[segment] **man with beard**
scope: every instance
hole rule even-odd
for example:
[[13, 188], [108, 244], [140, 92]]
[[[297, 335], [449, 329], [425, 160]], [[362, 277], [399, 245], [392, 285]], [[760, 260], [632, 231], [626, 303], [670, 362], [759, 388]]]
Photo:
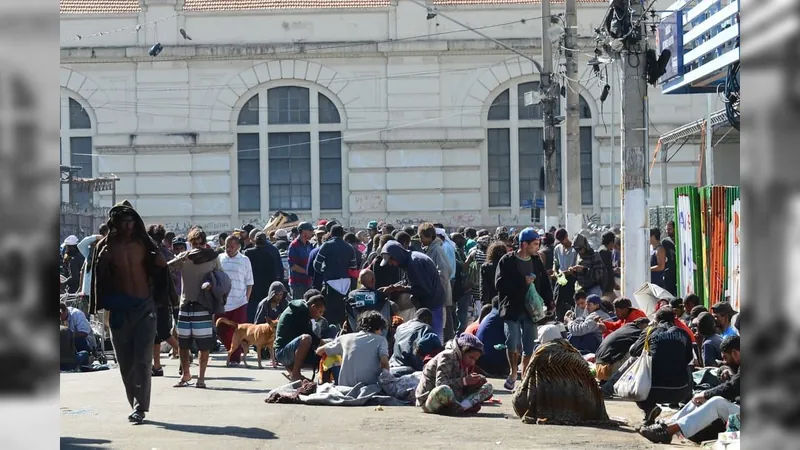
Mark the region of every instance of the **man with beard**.
[[576, 280], [575, 287], [576, 290], [582, 290], [588, 295], [603, 296], [602, 286], [606, 277], [606, 271], [601, 256], [591, 248], [585, 236], [581, 235], [577, 235], [574, 240], [573, 246], [578, 254], [578, 259], [576, 264], [568, 270], [574, 275]]
[[92, 256], [94, 272], [92, 293], [90, 297], [90, 313], [94, 314], [104, 309], [109, 311], [109, 324], [112, 342], [129, 403], [133, 410], [127, 419], [136, 424], [142, 424], [150, 405], [152, 358], [156, 333], [156, 304], [169, 304], [169, 290], [173, 289], [170, 276], [166, 270], [167, 262], [155, 242], [148, 236], [143, 221], [128, 201], [111, 207], [108, 224], [109, 234], [98, 242]]

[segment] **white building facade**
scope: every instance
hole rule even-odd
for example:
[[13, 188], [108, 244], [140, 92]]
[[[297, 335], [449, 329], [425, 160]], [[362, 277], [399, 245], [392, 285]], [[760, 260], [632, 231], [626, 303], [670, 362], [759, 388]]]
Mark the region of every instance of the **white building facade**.
[[[537, 89], [538, 77], [534, 64], [439, 16], [428, 19], [426, 9], [412, 0], [288, 0], [284, 1], [168, 0], [61, 0], [61, 162], [82, 167], [81, 176], [118, 176], [117, 199], [128, 198], [147, 222], [160, 222], [179, 232], [197, 224], [214, 233], [250, 223], [263, 225], [276, 210], [295, 212], [304, 220], [335, 219], [359, 228], [374, 219], [401, 225], [432, 221], [451, 226], [523, 226], [530, 223], [529, 201], [538, 193], [543, 159], [541, 110], [523, 103], [524, 92]], [[616, 83], [599, 79], [586, 64], [594, 49], [592, 38], [608, 7], [606, 0], [580, 0], [578, 17], [581, 52], [581, 193], [585, 218], [604, 223], [619, 223], [619, 113], [599, 98], [603, 85]], [[539, 2], [498, 0], [428, 0], [429, 5], [541, 61], [541, 11]], [[690, 96], [663, 96], [654, 88], [649, 89], [651, 158], [659, 135], [705, 114], [707, 99]], [[667, 180], [669, 188], [698, 182], [698, 145], [687, 145], [670, 157]], [[672, 204], [671, 195], [662, 203], [657, 160], [651, 183], [650, 205]], [[110, 207], [111, 198], [98, 193], [90, 201]], [[165, 48], [157, 57], [147, 53], [157, 41]], [[564, 11], [564, 3], [553, 1], [553, 15]], [[556, 52], [554, 66], [562, 70], [564, 58]]]

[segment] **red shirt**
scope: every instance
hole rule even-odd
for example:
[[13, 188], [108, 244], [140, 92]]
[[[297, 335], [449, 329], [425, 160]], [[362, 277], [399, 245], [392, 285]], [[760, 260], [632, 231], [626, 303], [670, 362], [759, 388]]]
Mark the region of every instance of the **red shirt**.
[[606, 330], [603, 334], [603, 338], [604, 338], [624, 325], [624, 324], [632, 322], [639, 318], [646, 317], [646, 314], [642, 311], [635, 308], [631, 308], [628, 315], [625, 319], [621, 319], [616, 321], [603, 321], [604, 325], [606, 326]]
[[479, 328], [480, 324], [476, 321], [471, 324], [465, 329], [465, 333], [477, 336], [477, 332]]

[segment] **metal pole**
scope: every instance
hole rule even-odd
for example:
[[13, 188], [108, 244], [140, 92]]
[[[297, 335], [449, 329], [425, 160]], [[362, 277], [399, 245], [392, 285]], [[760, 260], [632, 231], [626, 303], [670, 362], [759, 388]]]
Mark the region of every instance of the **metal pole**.
[[558, 169], [555, 162], [556, 143], [555, 138], [556, 133], [554, 124], [555, 110], [558, 88], [551, 84], [552, 66], [553, 57], [552, 52], [552, 45], [547, 32], [552, 25], [550, 0], [542, 0], [542, 51], [543, 67], [540, 73], [540, 80], [542, 92], [547, 94], [542, 100], [542, 106], [544, 126], [543, 146], [545, 181], [545, 207], [544, 212], [546, 229], [559, 226], [558, 199], [559, 186], [558, 179]]
[[615, 118], [617, 113], [616, 97], [616, 93], [619, 86], [616, 69], [616, 60], [612, 60], [611, 65], [611, 77], [609, 81], [611, 87], [610, 91], [611, 97], [611, 161], [610, 178], [611, 182], [610, 199], [611, 210], [610, 221], [612, 225], [616, 224], [617, 213], [615, 205], [618, 192], [616, 188], [615, 177], [615, 173], [617, 173], [616, 162], [616, 122]]
[[570, 236], [574, 236], [578, 234], [583, 226], [582, 201], [581, 195], [580, 126], [579, 95], [580, 87], [577, 81], [578, 77], [577, 52], [573, 51], [577, 49], [577, 0], [566, 0], [565, 23], [565, 42], [566, 78], [565, 82], [567, 86], [566, 95], [566, 130], [565, 175], [563, 179], [564, 191], [564, 206], [566, 221], [566, 228]]
[[[621, 145], [622, 153], [621, 168], [623, 188], [622, 205], [623, 210], [622, 223], [623, 230], [622, 249], [622, 284], [623, 296], [633, 299], [633, 293], [649, 280], [649, 252], [647, 222], [647, 198], [645, 190], [645, 172], [647, 168], [644, 137], [645, 125], [644, 94], [647, 89], [645, 74], [644, 37], [646, 28], [639, 21], [639, 29], [635, 31], [627, 38], [621, 53], [616, 56], [623, 66], [621, 78], [622, 103], [621, 118]], [[635, 24], [642, 18], [643, 6], [641, 2], [634, 0], [628, 0], [628, 5], [631, 12], [630, 23]]]
[[709, 94], [706, 96], [707, 100], [706, 132], [704, 138], [706, 142], [705, 148], [706, 156], [705, 154], [706, 174], [706, 185], [714, 185], [714, 177], [713, 138], [713, 126], [711, 120], [713, 112], [714, 100], [713, 94]]

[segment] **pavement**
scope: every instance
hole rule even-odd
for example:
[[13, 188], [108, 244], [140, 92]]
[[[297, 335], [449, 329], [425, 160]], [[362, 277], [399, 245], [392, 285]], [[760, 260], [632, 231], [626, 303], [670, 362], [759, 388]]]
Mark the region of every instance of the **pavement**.
[[[642, 449], [699, 448], [690, 443], [680, 443], [676, 437], [672, 446], [651, 444], [628, 427], [609, 429], [523, 424], [514, 414], [510, 404], [510, 393], [502, 389], [502, 380], [491, 380], [502, 405], [485, 406], [478, 415], [467, 417], [448, 417], [425, 414], [417, 407], [338, 407], [274, 404], [264, 403], [268, 391], [286, 383], [281, 370], [268, 367], [258, 370], [253, 359], [251, 367], [225, 368], [225, 353], [212, 354], [206, 378], [207, 389], [171, 387], [179, 380], [177, 360], [162, 358], [166, 376], [153, 379], [151, 409], [143, 425], [131, 425], [126, 418], [130, 411], [118, 370], [87, 373], [62, 373], [60, 377], [61, 421], [61, 449], [192, 449], [252, 449], [275, 448], [322, 449], [371, 449], [400, 444], [411, 448], [512, 449]], [[621, 418], [631, 423], [641, 422], [641, 413], [633, 402], [606, 401], [607, 411], [612, 418]], [[192, 372], [196, 377], [197, 367], [193, 364]]]

